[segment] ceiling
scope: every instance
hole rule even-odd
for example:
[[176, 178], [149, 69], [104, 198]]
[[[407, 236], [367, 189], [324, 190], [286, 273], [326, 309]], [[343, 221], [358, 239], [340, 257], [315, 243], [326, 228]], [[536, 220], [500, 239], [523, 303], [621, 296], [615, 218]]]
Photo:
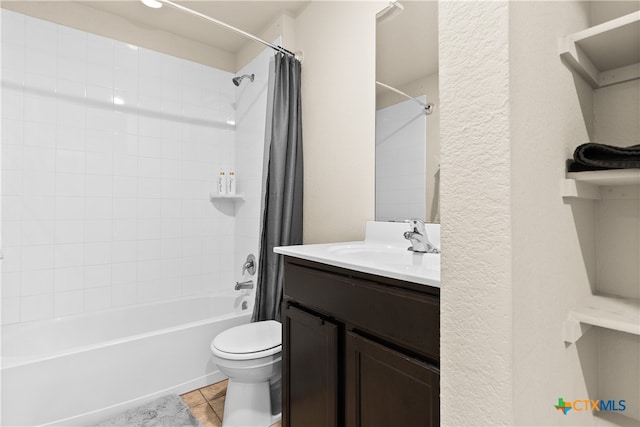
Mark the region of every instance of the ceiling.
[[[112, 25], [100, 25], [105, 13], [119, 17], [126, 26], [142, 29], [150, 34], [160, 36], [166, 33], [235, 55], [246, 46], [255, 42], [239, 34], [187, 13], [166, 5], [159, 9], [150, 9], [137, 0], [11, 1], [2, 0], [1, 6], [48, 20], [90, 31], [102, 28], [102, 34], [117, 39], [122, 39], [127, 29]], [[423, 0], [400, 0], [405, 10], [391, 19], [378, 24], [377, 39], [377, 79], [396, 87], [438, 71], [438, 58], [437, 1]], [[296, 18], [312, 0], [277, 1], [269, 0], [248, 1], [242, 0], [223, 1], [214, 0], [173, 0], [179, 4], [258, 36], [283, 14]], [[158, 43], [169, 42], [167, 38], [160, 38]], [[78, 13], [78, 7], [83, 7], [83, 14]]]
[[[243, 36], [189, 14], [166, 5], [159, 9], [148, 8], [139, 1], [97, 1], [85, 0], [78, 3], [123, 17], [132, 22], [150, 28], [157, 28], [228, 52], [235, 53], [239, 52], [250, 40]], [[181, 5], [224, 22], [251, 34], [258, 35], [282, 13], [295, 17], [305, 8], [310, 1], [203, 1], [175, 1]]]

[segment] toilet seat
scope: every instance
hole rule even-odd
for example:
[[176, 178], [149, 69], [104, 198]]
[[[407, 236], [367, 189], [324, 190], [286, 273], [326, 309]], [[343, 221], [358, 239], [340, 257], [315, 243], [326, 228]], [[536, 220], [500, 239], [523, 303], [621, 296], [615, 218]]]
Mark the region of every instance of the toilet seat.
[[280, 323], [276, 321], [271, 320], [246, 324], [231, 328], [221, 333], [215, 337], [211, 344], [211, 349], [214, 355], [224, 359], [235, 360], [243, 360], [256, 359], [273, 355], [281, 351], [281, 346], [282, 336]]

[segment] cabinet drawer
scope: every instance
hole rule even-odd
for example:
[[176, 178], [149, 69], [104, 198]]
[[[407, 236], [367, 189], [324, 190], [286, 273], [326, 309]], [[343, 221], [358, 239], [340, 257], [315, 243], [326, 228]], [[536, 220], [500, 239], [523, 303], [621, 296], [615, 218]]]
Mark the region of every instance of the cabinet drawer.
[[291, 263], [286, 263], [284, 293], [286, 297], [343, 321], [352, 327], [377, 336], [385, 340], [422, 354], [434, 360], [439, 360], [439, 299], [432, 296], [384, 285], [378, 283], [304, 267]]

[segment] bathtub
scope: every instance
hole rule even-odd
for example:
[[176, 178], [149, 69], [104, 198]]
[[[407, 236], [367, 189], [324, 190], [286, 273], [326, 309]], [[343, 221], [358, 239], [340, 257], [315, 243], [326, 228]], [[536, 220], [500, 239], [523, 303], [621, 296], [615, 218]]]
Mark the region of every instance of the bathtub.
[[36, 425], [87, 425], [170, 393], [180, 394], [225, 379], [212, 361], [209, 346], [215, 335], [224, 330], [250, 321], [252, 304], [243, 310], [243, 303], [248, 297], [234, 293], [155, 303], [45, 321], [2, 326], [1, 401], [1, 425], [11, 426]]

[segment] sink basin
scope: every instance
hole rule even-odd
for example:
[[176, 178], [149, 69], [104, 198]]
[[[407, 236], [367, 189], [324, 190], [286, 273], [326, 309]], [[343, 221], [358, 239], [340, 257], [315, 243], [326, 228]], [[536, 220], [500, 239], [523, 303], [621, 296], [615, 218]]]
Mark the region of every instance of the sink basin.
[[[409, 242], [402, 236], [407, 227], [404, 223], [386, 223], [368, 222], [365, 241], [300, 245], [273, 248], [276, 253], [354, 270], [435, 287], [440, 287], [440, 254], [418, 253], [407, 250]], [[436, 237], [434, 244], [439, 247], [439, 225], [430, 225], [429, 236]]]
[[439, 254], [418, 253], [411, 251], [406, 248], [402, 248], [386, 245], [362, 243], [337, 244], [327, 248], [327, 252], [335, 255], [349, 261], [380, 266], [387, 266], [407, 272], [413, 272], [418, 274], [422, 271], [431, 270], [435, 270], [439, 271], [440, 265], [440, 258]]

